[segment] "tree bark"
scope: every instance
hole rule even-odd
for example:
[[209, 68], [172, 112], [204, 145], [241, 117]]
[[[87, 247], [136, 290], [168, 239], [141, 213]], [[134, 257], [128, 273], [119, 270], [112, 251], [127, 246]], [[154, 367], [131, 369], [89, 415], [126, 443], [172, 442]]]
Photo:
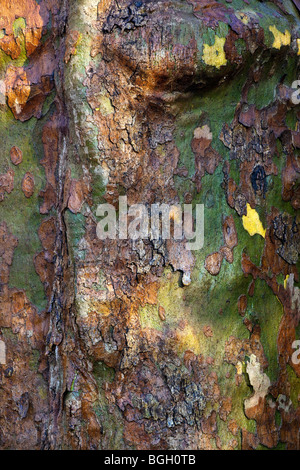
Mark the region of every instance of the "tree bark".
[[[295, 82], [299, 75], [300, 35], [299, 1], [220, 1], [194, 0], [171, 1], [91, 0], [0, 0], [0, 132], [1, 140], [0, 213], [0, 449], [179, 449], [300, 449], [300, 357], [298, 340], [300, 313], [299, 269], [300, 191], [299, 180], [300, 112]], [[149, 237], [99, 240], [97, 206], [109, 204], [119, 211], [119, 198], [126, 196], [128, 205], [143, 204], [149, 210], [155, 204], [204, 206], [204, 247], [193, 251], [186, 250], [186, 240]]]

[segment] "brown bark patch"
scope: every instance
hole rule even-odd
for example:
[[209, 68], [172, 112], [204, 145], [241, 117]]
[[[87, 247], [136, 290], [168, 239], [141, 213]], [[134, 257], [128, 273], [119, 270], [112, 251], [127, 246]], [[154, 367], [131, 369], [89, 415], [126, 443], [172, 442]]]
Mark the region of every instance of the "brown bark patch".
[[22, 181], [22, 190], [26, 198], [30, 198], [33, 195], [35, 187], [34, 177], [32, 173], [28, 172], [27, 172], [24, 177]]
[[12, 170], [7, 170], [9, 171], [5, 174], [0, 175], [0, 202], [4, 200], [4, 196], [6, 192], [9, 194], [13, 191], [14, 187], [14, 171]]
[[23, 155], [21, 150], [17, 147], [15, 146], [11, 148], [10, 154], [12, 163], [16, 166], [20, 164], [21, 163], [23, 159]]

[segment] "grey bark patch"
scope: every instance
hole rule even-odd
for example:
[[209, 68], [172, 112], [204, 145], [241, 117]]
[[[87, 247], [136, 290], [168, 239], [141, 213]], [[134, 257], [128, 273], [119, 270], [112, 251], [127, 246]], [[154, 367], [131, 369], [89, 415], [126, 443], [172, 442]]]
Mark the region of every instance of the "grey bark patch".
[[19, 414], [22, 419], [26, 418], [29, 408], [29, 404], [30, 404], [29, 400], [29, 396], [28, 392], [25, 392], [20, 398], [19, 402], [18, 403], [18, 408]]

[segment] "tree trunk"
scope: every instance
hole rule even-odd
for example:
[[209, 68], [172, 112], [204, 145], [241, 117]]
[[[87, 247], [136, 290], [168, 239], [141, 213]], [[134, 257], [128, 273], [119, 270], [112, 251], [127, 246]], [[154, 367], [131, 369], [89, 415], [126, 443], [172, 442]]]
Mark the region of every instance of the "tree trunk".
[[[297, 92], [300, 48], [300, 1], [250, 1], [164, 0], [159, 1], [103, 0], [0, 0], [0, 134], [1, 138], [0, 217], [0, 447], [4, 449], [192, 449], [300, 449], [300, 376], [299, 205], [300, 100]], [[137, 240], [119, 234], [135, 217], [123, 217], [115, 237], [101, 238], [100, 208], [116, 208], [118, 218], [126, 195], [128, 207], [143, 203], [148, 214], [155, 204], [174, 206], [170, 237], [155, 237], [152, 232]], [[175, 238], [175, 228], [191, 205], [194, 209], [194, 228], [202, 227], [195, 207], [204, 205], [204, 244], [197, 249], [187, 250], [188, 233], [181, 241]]]

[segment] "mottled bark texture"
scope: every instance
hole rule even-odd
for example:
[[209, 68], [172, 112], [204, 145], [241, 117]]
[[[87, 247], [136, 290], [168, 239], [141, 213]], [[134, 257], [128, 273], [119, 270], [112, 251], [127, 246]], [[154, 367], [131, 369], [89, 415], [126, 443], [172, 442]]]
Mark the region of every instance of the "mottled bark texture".
[[[300, 339], [299, 242], [300, 108], [292, 101], [292, 83], [298, 78], [300, 49], [300, 1], [294, 1], [122, 0], [0, 0], [0, 202], [0, 447], [8, 449], [300, 449], [300, 365], [293, 359], [294, 341]], [[96, 206], [107, 201], [117, 207], [119, 195], [127, 195], [129, 203], [205, 204], [205, 243], [203, 249], [192, 253], [175, 241], [99, 240], [96, 235]]]

